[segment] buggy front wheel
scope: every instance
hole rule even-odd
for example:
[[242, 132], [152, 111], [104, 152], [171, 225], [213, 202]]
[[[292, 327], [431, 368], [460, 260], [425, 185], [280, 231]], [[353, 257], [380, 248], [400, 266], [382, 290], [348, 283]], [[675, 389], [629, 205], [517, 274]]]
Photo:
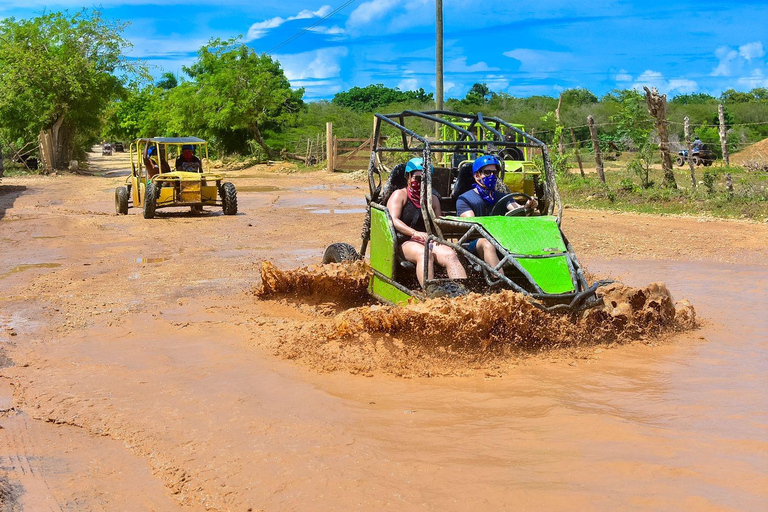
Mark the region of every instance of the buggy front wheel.
[[156, 209], [157, 199], [157, 186], [152, 182], [148, 182], [145, 189], [145, 194], [143, 208], [143, 217], [146, 219], [150, 219], [154, 218]]
[[469, 293], [467, 289], [463, 284], [453, 281], [446, 281], [444, 282], [430, 283], [424, 288], [428, 298], [446, 297], [451, 298], [458, 297]]
[[221, 184], [220, 193], [224, 215], [237, 215], [237, 195], [235, 185], [229, 182]]
[[121, 186], [116, 188], [115, 193], [115, 203], [116, 213], [120, 215], [126, 215], [128, 212], [128, 203], [129, 195], [128, 190], [125, 186]]
[[683, 157], [684, 156], [678, 156], [676, 159], [676, 164], [680, 167], [684, 166], [685, 160]]

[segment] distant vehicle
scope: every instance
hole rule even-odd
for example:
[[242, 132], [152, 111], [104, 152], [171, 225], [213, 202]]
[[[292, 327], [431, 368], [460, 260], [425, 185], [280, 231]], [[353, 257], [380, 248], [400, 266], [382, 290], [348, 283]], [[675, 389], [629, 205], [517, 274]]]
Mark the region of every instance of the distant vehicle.
[[[716, 159], [715, 154], [707, 148], [706, 144], [702, 144], [700, 149], [694, 149], [691, 153], [691, 160], [695, 166], [700, 166], [702, 165], [707, 166], [711, 166]], [[676, 160], [676, 164], [681, 167], [688, 161], [688, 153], [687, 148], [679, 151]]]
[[104, 143], [102, 146], [102, 155], [105, 156], [111, 156], [113, 153], [113, 149], [110, 143]]
[[125, 145], [121, 142], [115, 142], [113, 146], [113, 150], [116, 152], [123, 152], [125, 151], [124, 146]]
[[[149, 219], [153, 218], [157, 209], [171, 207], [191, 207], [193, 212], [202, 212], [204, 206], [221, 207], [225, 215], [235, 215], [237, 211], [237, 197], [234, 183], [224, 182], [221, 174], [204, 172], [204, 165], [208, 164], [207, 141], [194, 137], [159, 137], [134, 140], [130, 145], [131, 167], [131, 174], [126, 180], [126, 185], [117, 187], [115, 191], [115, 201], [116, 213], [126, 215], [130, 207], [141, 208], [144, 218]], [[194, 171], [183, 170], [171, 171], [167, 158], [170, 153], [181, 155], [183, 147], [191, 146], [203, 156]]]

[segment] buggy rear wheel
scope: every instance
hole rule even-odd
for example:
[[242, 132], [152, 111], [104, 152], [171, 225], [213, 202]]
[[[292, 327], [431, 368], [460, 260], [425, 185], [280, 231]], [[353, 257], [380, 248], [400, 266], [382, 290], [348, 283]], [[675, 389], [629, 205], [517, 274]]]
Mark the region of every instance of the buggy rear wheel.
[[222, 203], [222, 207], [224, 215], [237, 215], [237, 195], [235, 186], [233, 183], [227, 182], [221, 185], [220, 192]]
[[702, 164], [703, 163], [701, 158], [697, 156], [693, 156], [692, 159], [694, 165], [697, 166], [701, 166]]
[[115, 203], [116, 213], [120, 215], [126, 215], [128, 212], [128, 203], [129, 195], [128, 190], [125, 186], [121, 186], [116, 188], [115, 193]]
[[152, 219], [155, 215], [157, 200], [157, 194], [156, 190], [160, 191], [159, 190], [154, 183], [151, 182], [146, 185], [145, 191], [145, 195], [143, 207], [143, 217], [146, 219]]
[[334, 243], [327, 247], [323, 257], [323, 264], [332, 263], [341, 263], [355, 261], [361, 258], [354, 247], [346, 243]]

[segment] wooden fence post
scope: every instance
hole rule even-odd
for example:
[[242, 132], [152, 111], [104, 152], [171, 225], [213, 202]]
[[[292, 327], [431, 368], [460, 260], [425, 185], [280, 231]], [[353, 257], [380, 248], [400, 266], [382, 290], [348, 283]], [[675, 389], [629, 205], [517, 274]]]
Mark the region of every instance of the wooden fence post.
[[661, 153], [663, 177], [663, 186], [670, 188], [677, 189], [676, 180], [673, 171], [671, 157], [669, 151], [669, 141], [667, 129], [666, 110], [666, 95], [660, 95], [655, 87], [650, 89], [644, 85], [646, 103], [650, 114], [655, 119], [655, 124], [659, 138], [659, 148]]
[[692, 155], [692, 146], [690, 138], [690, 131], [689, 118], [687, 115], [684, 119], [684, 127], [685, 141], [687, 149], [687, 158], [689, 165], [691, 178], [692, 188], [694, 191], [697, 187], [697, 184], [695, 176], [695, 166], [693, 162]]
[[580, 171], [581, 178], [585, 178], [585, 174], [581, 157], [580, 158], [579, 144], [576, 140], [573, 128], [570, 128], [570, 132], [572, 141], [574, 146], [575, 156], [576, 156]]
[[592, 115], [588, 115], [587, 119], [591, 136], [595, 158], [596, 166], [597, 173], [601, 182], [606, 183], [601, 152], [598, 141], [597, 136], [596, 128], [594, 123], [594, 119]]
[[326, 125], [327, 167], [327, 172], [333, 172], [334, 168], [334, 152], [335, 148], [332, 122], [327, 122]]
[[719, 133], [722, 152], [724, 161], [727, 167], [729, 164], [729, 156], [728, 152], [726, 130], [724, 116], [724, 108], [722, 104], [718, 104], [719, 128]]

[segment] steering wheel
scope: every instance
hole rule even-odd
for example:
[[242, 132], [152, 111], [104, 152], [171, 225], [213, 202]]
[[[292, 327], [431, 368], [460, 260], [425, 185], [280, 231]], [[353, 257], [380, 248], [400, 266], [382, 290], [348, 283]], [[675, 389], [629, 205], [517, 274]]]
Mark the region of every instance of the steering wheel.
[[532, 199], [528, 194], [516, 192], [508, 194], [499, 199], [492, 209], [490, 215], [495, 216], [505, 215], [506, 216], [520, 216], [529, 214], [532, 210], [527, 207], [519, 208], [509, 211], [507, 209], [507, 205], [512, 201], [518, 202], [517, 199], [524, 199], [526, 203]]

